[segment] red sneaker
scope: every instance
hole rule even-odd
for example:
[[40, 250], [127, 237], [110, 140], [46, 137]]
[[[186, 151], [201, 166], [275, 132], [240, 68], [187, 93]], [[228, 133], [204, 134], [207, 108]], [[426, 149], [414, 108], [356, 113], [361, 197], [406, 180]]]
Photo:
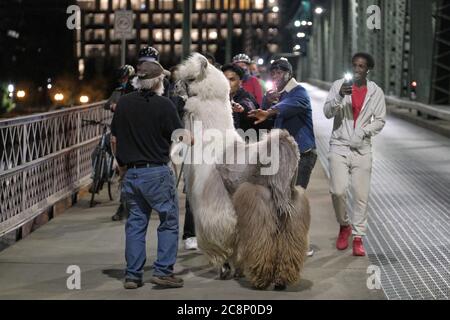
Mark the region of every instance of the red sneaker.
[[353, 241], [353, 255], [356, 256], [364, 256], [366, 255], [362, 240], [362, 238], [360, 237], [355, 237]]
[[352, 233], [352, 227], [350, 226], [342, 226], [341, 225], [340, 230], [336, 243], [336, 248], [339, 250], [343, 250], [347, 249], [348, 245], [348, 239]]

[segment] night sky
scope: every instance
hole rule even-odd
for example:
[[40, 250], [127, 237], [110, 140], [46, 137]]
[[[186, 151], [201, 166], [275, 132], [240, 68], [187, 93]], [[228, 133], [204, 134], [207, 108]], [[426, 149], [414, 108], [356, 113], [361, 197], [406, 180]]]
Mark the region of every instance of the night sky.
[[[68, 15], [65, 8], [76, 1], [62, 0], [0, 0], [0, 81], [15, 82], [25, 81], [32, 82], [37, 85], [45, 85], [47, 78], [63, 73], [77, 71], [74, 57], [74, 32], [65, 27]], [[9, 30], [17, 31], [19, 37], [15, 38], [8, 35]]]

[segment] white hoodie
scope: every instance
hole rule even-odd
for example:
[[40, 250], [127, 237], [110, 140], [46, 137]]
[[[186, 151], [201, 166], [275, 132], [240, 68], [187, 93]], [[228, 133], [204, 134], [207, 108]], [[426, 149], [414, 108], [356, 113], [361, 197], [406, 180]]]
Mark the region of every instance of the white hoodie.
[[371, 137], [379, 133], [383, 128], [385, 124], [386, 109], [384, 92], [374, 82], [367, 80], [367, 85], [368, 91], [361, 111], [356, 122], [356, 126], [354, 128], [354, 120], [352, 106], [352, 98], [349, 94], [342, 98], [339, 93], [341, 87], [345, 80], [341, 79], [334, 82], [331, 88], [324, 107], [324, 114], [329, 119], [334, 118], [333, 132], [330, 141], [330, 151], [345, 155], [352, 149], [356, 150], [361, 154], [366, 154], [371, 152]]

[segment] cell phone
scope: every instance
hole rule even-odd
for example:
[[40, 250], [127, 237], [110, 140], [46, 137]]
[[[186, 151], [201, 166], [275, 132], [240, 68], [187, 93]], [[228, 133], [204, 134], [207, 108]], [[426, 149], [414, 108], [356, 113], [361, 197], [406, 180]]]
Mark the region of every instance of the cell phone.
[[353, 85], [353, 75], [350, 73], [346, 73], [344, 76], [345, 81], [344, 82], [346, 85], [351, 86]]

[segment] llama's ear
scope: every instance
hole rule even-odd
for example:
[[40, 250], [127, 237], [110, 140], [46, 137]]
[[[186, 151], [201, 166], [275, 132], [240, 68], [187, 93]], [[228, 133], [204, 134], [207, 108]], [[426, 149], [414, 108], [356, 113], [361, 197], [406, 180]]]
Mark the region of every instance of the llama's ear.
[[208, 61], [205, 57], [200, 55], [199, 57], [200, 61], [200, 73], [198, 79], [199, 80], [201, 81], [202, 80], [205, 78], [206, 78], [206, 73], [208, 65]]

